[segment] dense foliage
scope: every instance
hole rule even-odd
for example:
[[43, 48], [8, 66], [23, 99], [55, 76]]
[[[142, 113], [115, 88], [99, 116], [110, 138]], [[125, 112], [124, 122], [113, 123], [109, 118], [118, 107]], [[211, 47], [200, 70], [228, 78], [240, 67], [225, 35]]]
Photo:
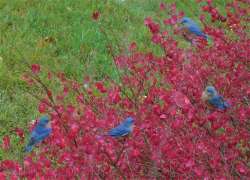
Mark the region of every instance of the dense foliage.
[[[53, 133], [41, 146], [38, 150], [26, 155], [23, 163], [7, 160], [2, 161], [0, 165], [0, 177], [26, 177], [30, 179], [37, 177], [41, 179], [70, 179], [75, 178], [98, 179], [112, 179], [116, 178], [131, 179], [145, 178], [152, 179], [218, 179], [245, 178], [250, 176], [249, 164], [250, 160], [250, 108], [249, 103], [250, 93], [249, 34], [247, 34], [247, 13], [249, 4], [242, 0], [228, 4], [226, 8], [227, 16], [222, 16], [209, 0], [203, 8], [204, 11], [211, 15], [211, 22], [202, 15], [200, 19], [205, 27], [205, 31], [212, 43], [208, 43], [201, 39], [197, 45], [181, 49], [176, 39], [179, 35], [178, 30], [178, 23], [183, 14], [176, 11], [175, 6], [161, 4], [160, 8], [168, 13], [169, 17], [158, 23], [149, 17], [145, 19], [145, 24], [149, 29], [152, 35], [152, 42], [162, 49], [162, 55], [158, 56], [152, 52], [148, 53], [137, 51], [136, 43], [132, 43], [127, 53], [123, 52], [114, 58], [120, 81], [116, 82], [107, 77], [102, 81], [96, 82], [86, 77], [83, 83], [69, 79], [62, 73], [48, 72], [48, 79], [53, 82], [60, 83], [61, 90], [52, 92], [46, 84], [39, 77], [43, 70], [38, 64], [33, 64], [30, 71], [25, 74], [24, 79], [32, 87], [44, 89], [46, 96], [40, 100], [39, 109], [40, 113], [48, 113], [51, 117]], [[207, 85], [214, 85], [218, 91], [231, 103], [231, 108], [225, 111], [218, 111], [200, 100], [202, 92]], [[107, 131], [115, 126], [128, 115], [134, 117], [136, 125], [132, 134], [126, 138], [116, 139], [106, 136]], [[93, 18], [98, 21], [99, 13], [94, 11]], [[6, 136], [4, 147], [7, 151], [9, 142]], [[20, 129], [15, 131], [23, 137]], [[220, 21], [220, 28], [216, 25]]]

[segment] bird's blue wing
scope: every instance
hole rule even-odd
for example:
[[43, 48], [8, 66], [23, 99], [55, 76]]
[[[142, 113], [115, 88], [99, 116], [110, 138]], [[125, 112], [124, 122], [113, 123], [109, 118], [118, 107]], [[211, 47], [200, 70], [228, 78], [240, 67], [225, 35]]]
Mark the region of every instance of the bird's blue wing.
[[27, 146], [32, 146], [36, 144], [36, 139], [33, 137], [31, 137], [29, 141]]
[[224, 110], [230, 106], [223, 98], [222, 96], [216, 96], [214, 97], [209, 100], [210, 104], [211, 104], [217, 108], [221, 110]]
[[127, 128], [122, 125], [120, 125], [112, 129], [108, 132], [108, 135], [115, 137], [118, 137], [128, 135], [126, 134], [130, 133], [131, 130]]
[[36, 128], [36, 129], [32, 131], [31, 135], [31, 139], [35, 139], [36, 141], [40, 141], [47, 137], [51, 133], [52, 129], [50, 128], [43, 128], [39, 127], [41, 128]]
[[219, 96], [221, 104], [220, 102], [220, 106], [219, 109], [224, 110], [228, 108], [229, 107], [231, 106], [224, 100], [222, 96]]
[[38, 143], [36, 141], [36, 137], [37, 135], [35, 131], [32, 131], [32, 133], [29, 141], [26, 147], [25, 148], [25, 152], [30, 152], [35, 144]]
[[226, 108], [230, 107], [230, 104], [228, 102], [224, 101], [224, 105]]
[[190, 24], [192, 25], [188, 26], [189, 31], [193, 33], [198, 36], [203, 36], [201, 37], [207, 38], [207, 37], [196, 24]]
[[42, 130], [38, 133], [37, 134], [36, 140], [39, 142], [43, 140], [50, 135], [50, 134], [52, 130], [51, 128], [46, 128]]
[[28, 152], [30, 152], [32, 150], [33, 146], [37, 144], [43, 140], [50, 135], [50, 134], [52, 130], [51, 128], [41, 128], [38, 130], [36, 129], [32, 131], [30, 139], [27, 146], [25, 147], [25, 151]]

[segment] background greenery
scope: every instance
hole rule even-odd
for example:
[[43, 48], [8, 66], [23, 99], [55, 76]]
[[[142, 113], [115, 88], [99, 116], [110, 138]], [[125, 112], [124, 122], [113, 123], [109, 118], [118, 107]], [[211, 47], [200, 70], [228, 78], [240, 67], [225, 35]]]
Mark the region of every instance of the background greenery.
[[[198, 21], [198, 15], [200, 10], [194, 0], [125, 0], [48, 0], [44, 1], [38, 0], [0, 0], [0, 139], [7, 134], [11, 134], [11, 142], [12, 144], [10, 152], [5, 152], [0, 149], [0, 160], [8, 158], [15, 159], [21, 156], [23, 147], [18, 142], [18, 138], [10, 130], [17, 126], [26, 129], [28, 122], [38, 117], [37, 100], [33, 99], [26, 93], [28, 88], [24, 82], [20, 80], [20, 77], [25, 70], [24, 59], [30, 63], [38, 63], [42, 65], [42, 69], [49, 69], [55, 71], [64, 71], [68, 77], [73, 77], [81, 81], [84, 74], [87, 74], [97, 79], [102, 79], [106, 74], [116, 79], [116, 74], [113, 68], [112, 59], [108, 53], [106, 46], [111, 43], [121, 47], [127, 47], [132, 41], [136, 41], [140, 49], [146, 50], [152, 48], [148, 32], [143, 22], [145, 17], [150, 16], [165, 16], [164, 12], [159, 13], [159, 6], [160, 2], [176, 2], [178, 9], [184, 11], [186, 15]], [[100, 21], [96, 22], [91, 19], [93, 10], [97, 10], [101, 12]], [[223, 7], [228, 0], [216, 0], [217, 7]], [[100, 32], [99, 26], [107, 31], [107, 36]]]

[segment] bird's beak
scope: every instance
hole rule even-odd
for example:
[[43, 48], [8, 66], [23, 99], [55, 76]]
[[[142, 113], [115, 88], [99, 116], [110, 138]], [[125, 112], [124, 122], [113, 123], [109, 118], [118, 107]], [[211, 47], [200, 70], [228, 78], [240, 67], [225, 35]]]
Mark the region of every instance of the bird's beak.
[[177, 22], [180, 24], [184, 24], [182, 21], [182, 19], [179, 19]]

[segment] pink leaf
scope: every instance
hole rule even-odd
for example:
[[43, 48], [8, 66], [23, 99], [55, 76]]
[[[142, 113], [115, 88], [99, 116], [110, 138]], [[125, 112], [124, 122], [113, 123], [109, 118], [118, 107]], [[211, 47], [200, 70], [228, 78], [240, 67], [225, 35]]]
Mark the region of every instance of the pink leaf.
[[246, 166], [242, 163], [238, 163], [236, 166], [236, 168], [238, 171], [238, 172], [242, 174], [246, 174], [247, 172], [248, 171]]
[[0, 172], [0, 178], [1, 180], [5, 180], [6, 178], [6, 176], [4, 172]]
[[129, 50], [132, 51], [136, 49], [137, 47], [137, 46], [136, 42], [132, 42], [129, 47]]
[[166, 114], [161, 114], [160, 117], [160, 119], [166, 119], [167, 118]]
[[160, 4], [160, 10], [165, 10], [166, 8], [166, 4], [162, 2]]
[[176, 91], [172, 94], [172, 98], [174, 102], [175, 102], [178, 107], [185, 109], [187, 109], [191, 107], [191, 104], [188, 98], [183, 94], [180, 92]]

